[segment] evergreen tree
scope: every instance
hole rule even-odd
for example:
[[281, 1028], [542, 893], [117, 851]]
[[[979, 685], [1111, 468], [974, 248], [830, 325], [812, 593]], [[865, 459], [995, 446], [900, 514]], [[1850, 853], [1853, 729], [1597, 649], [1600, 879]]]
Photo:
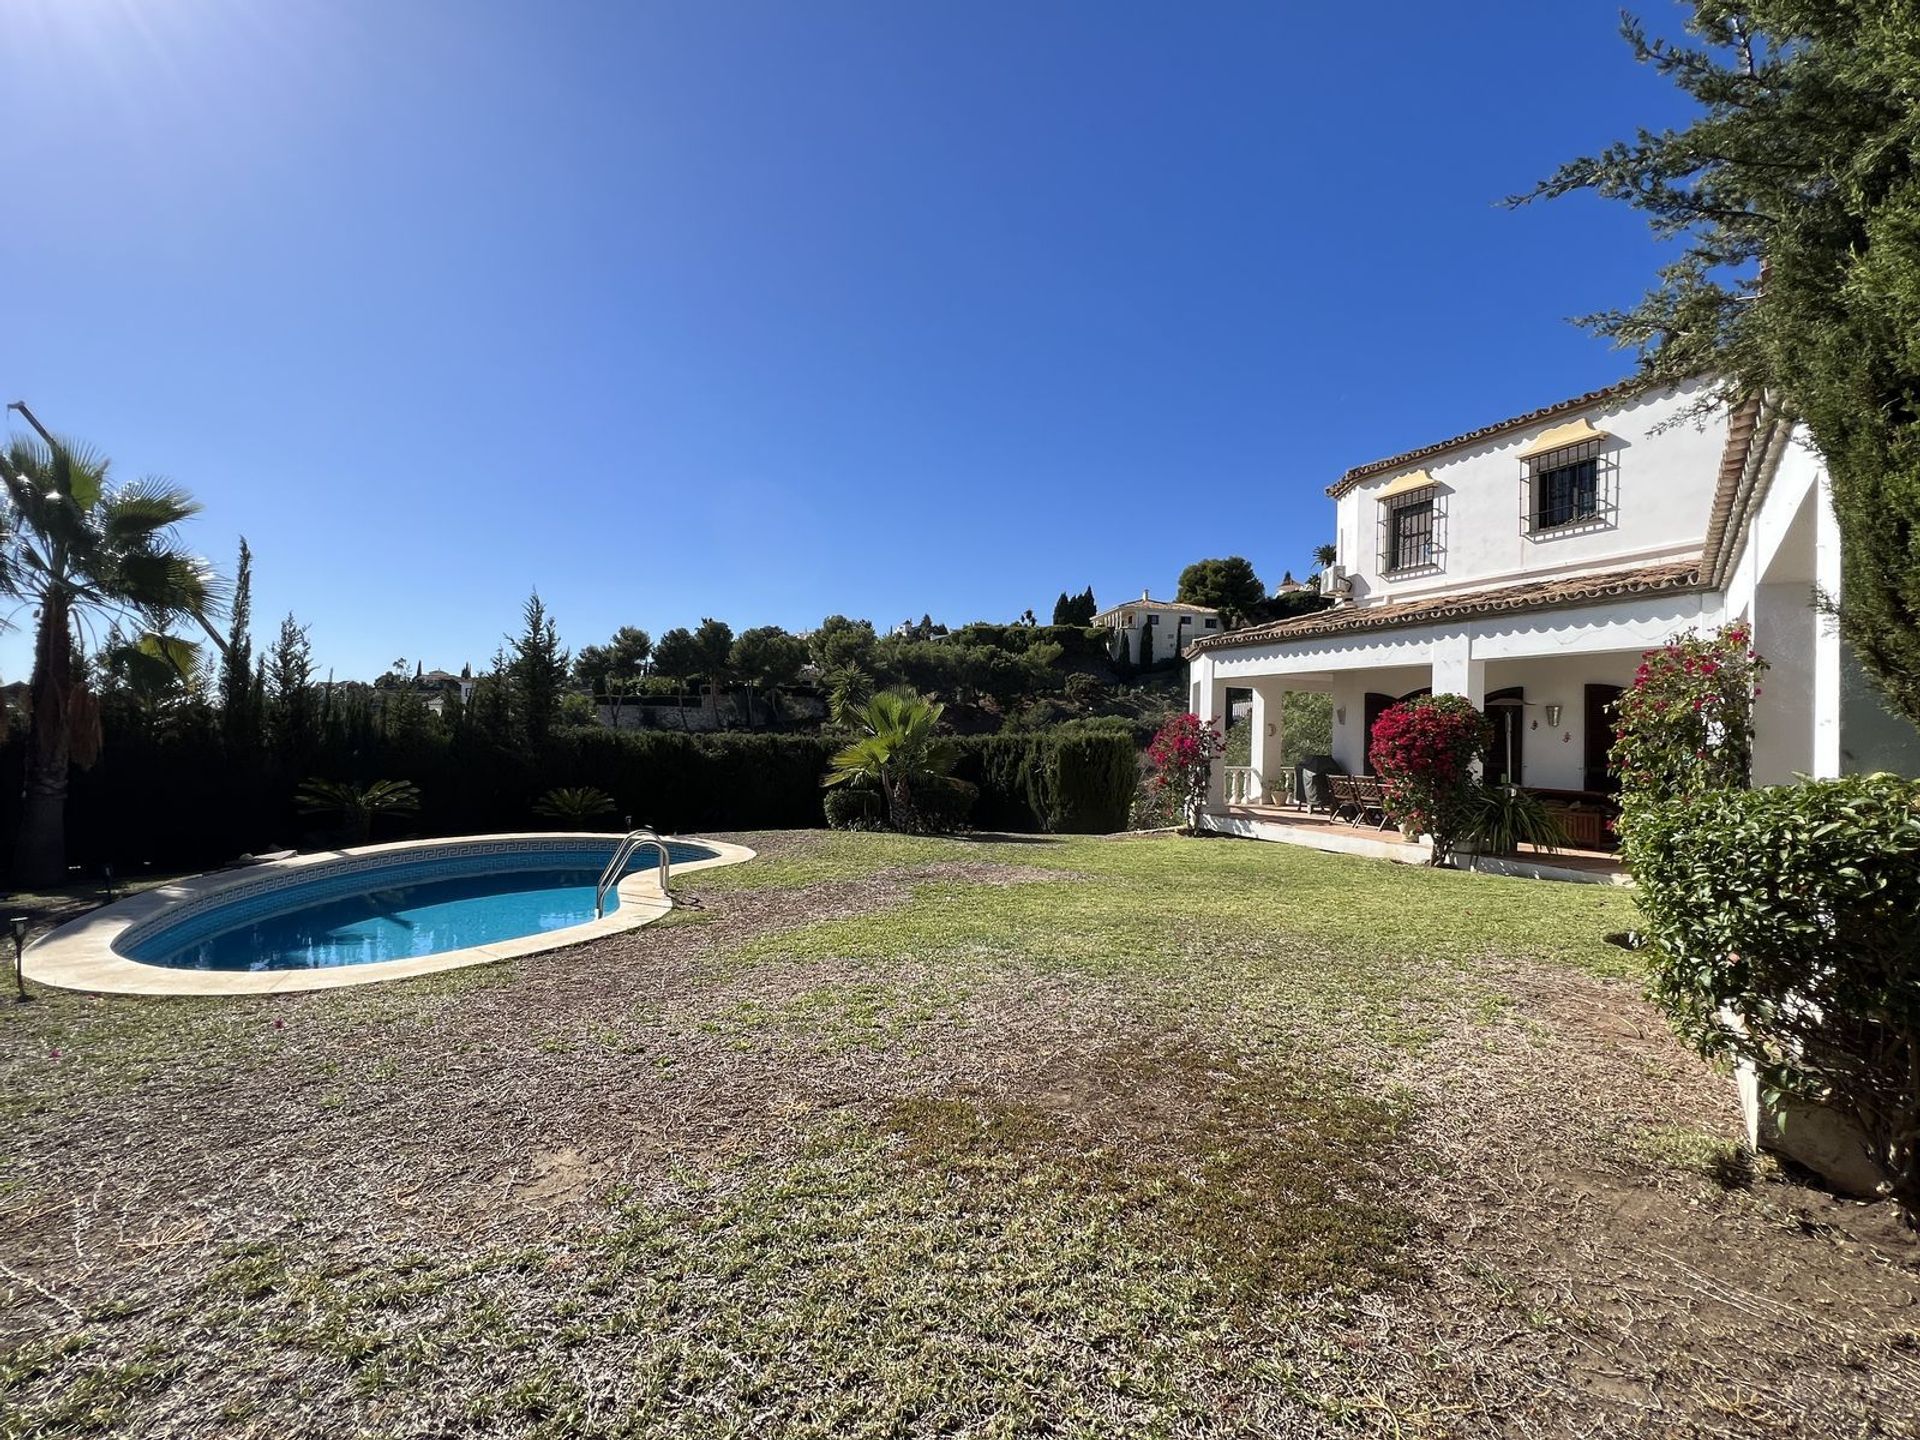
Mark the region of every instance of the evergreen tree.
[[535, 590], [523, 607], [523, 629], [517, 637], [508, 637], [513, 651], [508, 670], [514, 729], [531, 750], [542, 748], [557, 724], [569, 666], [569, 654], [560, 644], [556, 623]]
[[496, 746], [507, 747], [514, 739], [511, 662], [503, 647], [496, 651], [489, 671], [476, 679], [470, 702], [463, 716], [470, 731]]
[[263, 675], [269, 732], [275, 754], [285, 764], [298, 768], [312, 751], [321, 723], [314, 696], [314, 667], [308, 633], [290, 612], [282, 621], [277, 638], [263, 658]]
[[694, 634], [694, 642], [699, 654], [699, 674], [708, 681], [712, 707], [718, 717], [720, 689], [732, 679], [732, 655], [734, 636], [730, 626], [724, 622], [711, 618], [704, 618]]
[[1201, 560], [1188, 566], [1180, 574], [1176, 598], [1179, 602], [1204, 606], [1219, 610], [1228, 626], [1240, 625], [1261, 618], [1267, 598], [1265, 585], [1258, 578], [1250, 562], [1241, 556]]
[[684, 627], [675, 627], [662, 635], [654, 650], [653, 665], [656, 674], [674, 683], [677, 708], [684, 731], [688, 727], [685, 711], [685, 692], [688, 682], [701, 673], [701, 654], [692, 632]]
[[1692, 44], [1655, 39], [1631, 19], [1622, 28], [1635, 57], [1688, 94], [1701, 112], [1687, 127], [1649, 129], [1564, 167], [1514, 204], [1586, 190], [1647, 212], [1656, 236], [1684, 246], [1636, 307], [1587, 317], [1596, 332], [1639, 351], [1642, 371], [1653, 382], [1720, 376], [1715, 401], [1760, 401], [1804, 422], [1828, 464], [1844, 559], [1839, 628], [1896, 709], [1920, 724], [1920, 345], [1920, 165], [1915, 165], [1916, 86], [1920, 86], [1920, 0], [1817, 4], [1802, 0], [1693, 0]]
[[254, 702], [255, 669], [250, 635], [251, 613], [251, 551], [244, 537], [240, 541], [226, 650], [221, 657], [218, 686], [223, 734], [229, 755], [236, 757], [251, 755], [257, 750], [261, 739], [260, 716]]

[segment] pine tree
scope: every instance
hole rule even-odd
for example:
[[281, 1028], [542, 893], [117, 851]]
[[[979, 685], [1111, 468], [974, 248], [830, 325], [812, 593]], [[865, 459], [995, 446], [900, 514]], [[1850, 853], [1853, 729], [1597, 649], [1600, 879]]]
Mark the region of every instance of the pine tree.
[[535, 590], [523, 608], [523, 627], [519, 637], [508, 637], [513, 653], [508, 668], [513, 721], [517, 734], [531, 750], [542, 748], [557, 724], [570, 661], [569, 652], [561, 646], [555, 622]]
[[[290, 612], [282, 621], [277, 639], [263, 659], [263, 678], [268, 710], [269, 731], [275, 755], [284, 763], [299, 769], [313, 749], [322, 719], [316, 708], [314, 690], [314, 665], [307, 631]], [[332, 686], [329, 680], [328, 693], [330, 702]]]
[[240, 541], [226, 650], [220, 659], [219, 690], [223, 734], [229, 756], [249, 756], [258, 748], [261, 738], [260, 715], [254, 703], [254, 667], [250, 633], [251, 613], [251, 550], [244, 536]]
[[1632, 19], [1622, 27], [1635, 58], [1686, 92], [1697, 113], [1686, 127], [1654, 126], [1567, 165], [1513, 204], [1585, 191], [1622, 201], [1646, 213], [1657, 236], [1684, 248], [1658, 270], [1655, 286], [1633, 309], [1590, 316], [1585, 323], [1607, 338], [1638, 350], [1645, 376], [1659, 382], [1718, 376], [1715, 402], [1760, 401], [1804, 422], [1829, 467], [1844, 564], [1838, 626], [1895, 708], [1920, 723], [1920, 347], [1920, 169], [1914, 165], [1916, 50], [1920, 13], [1916, 0], [1815, 4], [1802, 0], [1694, 0], [1691, 45], [1654, 38]]

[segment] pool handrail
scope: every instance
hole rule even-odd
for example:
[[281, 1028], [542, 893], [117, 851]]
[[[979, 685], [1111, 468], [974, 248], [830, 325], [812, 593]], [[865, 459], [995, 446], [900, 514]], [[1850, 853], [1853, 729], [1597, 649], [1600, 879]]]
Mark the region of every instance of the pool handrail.
[[670, 876], [670, 858], [667, 843], [650, 828], [640, 827], [631, 831], [622, 839], [596, 885], [595, 918], [604, 918], [606, 895], [620, 880], [628, 863], [636, 852], [649, 844], [657, 849], [659, 883], [663, 896], [667, 895]]

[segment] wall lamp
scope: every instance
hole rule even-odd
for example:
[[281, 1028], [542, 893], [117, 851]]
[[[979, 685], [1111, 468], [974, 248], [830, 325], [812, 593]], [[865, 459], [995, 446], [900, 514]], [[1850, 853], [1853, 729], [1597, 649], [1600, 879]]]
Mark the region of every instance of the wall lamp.
[[1563, 704], [1552, 702], [1544, 704], [1544, 713], [1547, 726], [1551, 729], [1557, 729], [1560, 725], [1563, 712]]

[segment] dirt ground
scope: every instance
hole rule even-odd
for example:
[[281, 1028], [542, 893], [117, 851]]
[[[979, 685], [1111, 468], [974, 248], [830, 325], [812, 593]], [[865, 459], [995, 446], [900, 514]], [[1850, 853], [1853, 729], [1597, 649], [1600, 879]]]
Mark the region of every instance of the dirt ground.
[[[864, 861], [851, 842], [803, 834], [740, 837], [788, 868], [687, 885], [669, 921], [587, 947], [422, 980], [289, 997], [168, 1002], [41, 992], [0, 1027], [6, 1131], [0, 1180], [0, 1435], [855, 1434], [1905, 1435], [1920, 1432], [1920, 1252], [1888, 1208], [1837, 1199], [1738, 1149], [1732, 1085], [1681, 1048], [1631, 980], [1465, 938], [1437, 960], [1404, 946], [1353, 991], [1317, 973], [1339, 948], [1283, 900], [1313, 867], [1375, 863], [1171, 841], [895, 846]], [[1243, 897], [1275, 869], [1269, 923], [1223, 912], [1207, 945], [1207, 900], [1137, 940], [1070, 950], [1071, 908], [1224, 855]], [[1477, 879], [1436, 896], [1571, 906], [1566, 887]], [[1018, 1289], [1024, 1256], [1077, 1298], [1072, 1315]], [[912, 1348], [897, 1370], [857, 1330]], [[772, 1315], [805, 1319], [769, 1339]]]

